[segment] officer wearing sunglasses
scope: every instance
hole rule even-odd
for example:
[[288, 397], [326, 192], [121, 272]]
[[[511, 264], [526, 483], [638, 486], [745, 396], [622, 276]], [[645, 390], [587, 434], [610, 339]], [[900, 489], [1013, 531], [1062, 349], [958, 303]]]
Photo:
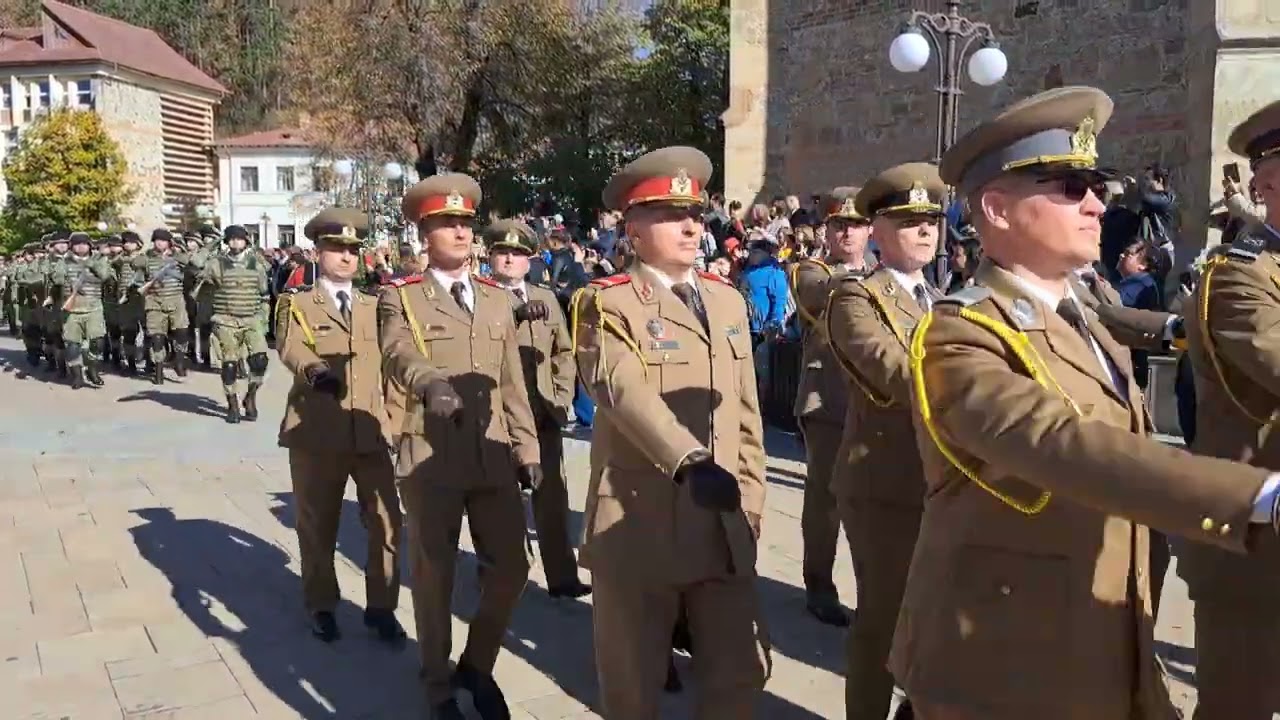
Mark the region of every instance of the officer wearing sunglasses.
[[1025, 99], [969, 132], [943, 156], [941, 178], [966, 198], [985, 253], [971, 286], [937, 302], [912, 335], [910, 353], [914, 406], [927, 487], [924, 512], [889, 663], [919, 718], [1013, 719], [1174, 717], [1154, 651], [1148, 526], [1241, 555], [1274, 540], [1276, 488], [1280, 478], [1261, 468], [1191, 454], [1149, 439], [1150, 425], [1125, 350], [1078, 297], [1069, 281], [1076, 269], [1097, 259], [1103, 202], [1095, 191], [1106, 176], [1097, 170], [1097, 138], [1112, 114], [1112, 99], [1093, 87], [1063, 87]]

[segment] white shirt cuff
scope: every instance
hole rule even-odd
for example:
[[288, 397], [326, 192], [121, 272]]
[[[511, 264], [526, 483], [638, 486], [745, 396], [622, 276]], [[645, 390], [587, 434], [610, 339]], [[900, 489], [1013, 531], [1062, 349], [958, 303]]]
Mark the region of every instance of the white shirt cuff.
[[1266, 524], [1272, 524], [1272, 513], [1277, 492], [1280, 492], [1280, 473], [1276, 473], [1269, 476], [1266, 480], [1253, 504], [1253, 510], [1250, 522]]

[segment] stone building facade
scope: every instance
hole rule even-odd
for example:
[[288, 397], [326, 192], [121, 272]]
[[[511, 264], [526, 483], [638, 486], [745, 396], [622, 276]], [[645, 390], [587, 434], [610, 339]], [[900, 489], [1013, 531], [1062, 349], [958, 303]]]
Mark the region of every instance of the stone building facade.
[[121, 215], [144, 229], [165, 225], [163, 207], [166, 202], [164, 164], [164, 138], [161, 129], [161, 96], [155, 90], [121, 80], [104, 79], [99, 81], [96, 108], [108, 133], [116, 140], [127, 163], [126, 181], [135, 193], [129, 205], [121, 210]]
[[[1171, 168], [1175, 186], [1183, 198], [1183, 223], [1189, 230], [1188, 244], [1204, 243], [1203, 221], [1211, 198], [1217, 196], [1229, 127], [1256, 107], [1280, 97], [1280, 0], [978, 0], [965, 3], [963, 14], [990, 24], [1010, 63], [1005, 80], [989, 89], [965, 80], [959, 111], [959, 134], [998, 109], [1047, 87], [1085, 83], [1103, 88], [1114, 98], [1117, 112], [1098, 143], [1105, 164], [1134, 175], [1153, 162]], [[857, 184], [879, 169], [908, 160], [933, 160], [937, 117], [937, 56], [919, 73], [902, 74], [888, 63], [888, 47], [911, 10], [942, 11], [945, 2], [933, 0], [734, 0], [731, 33], [730, 105], [726, 115], [726, 195], [745, 202], [783, 192], [804, 196], [843, 184]]]

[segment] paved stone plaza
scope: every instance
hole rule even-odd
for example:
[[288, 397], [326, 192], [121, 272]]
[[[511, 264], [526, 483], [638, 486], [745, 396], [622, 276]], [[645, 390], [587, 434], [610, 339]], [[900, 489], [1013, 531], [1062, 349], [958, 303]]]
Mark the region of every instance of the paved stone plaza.
[[[101, 720], [126, 717], [153, 720], [229, 720], [254, 717], [406, 720], [425, 716], [418, 697], [416, 645], [396, 655], [369, 639], [362, 626], [364, 536], [349, 486], [339, 549], [342, 640], [330, 648], [310, 638], [301, 605], [298, 557], [285, 452], [274, 444], [288, 380], [273, 367], [258, 422], [228, 427], [220, 417], [220, 388], [215, 375], [198, 373], [158, 388], [145, 381], [108, 376], [106, 389], [73, 391], [42, 373], [28, 378], [18, 341], [0, 338], [0, 657], [0, 690], [6, 719]], [[843, 633], [813, 621], [804, 611], [799, 520], [804, 467], [793, 439], [771, 437], [770, 484], [759, 579], [774, 646], [773, 675], [761, 700], [761, 719], [843, 718]], [[551, 600], [536, 563], [496, 672], [518, 719], [591, 718], [595, 696], [589, 603]], [[1180, 706], [1193, 703], [1190, 612], [1183, 583], [1171, 575], [1159, 635]], [[476, 564], [465, 531], [458, 566], [455, 638], [462, 638], [476, 596]], [[574, 522], [580, 521], [586, 482], [587, 442], [565, 440]], [[837, 580], [843, 599], [852, 606], [855, 587], [847, 549], [840, 548]], [[664, 718], [688, 718], [687, 695], [672, 698]], [[414, 634], [408, 587], [401, 594], [400, 620]], [[693, 688], [687, 661], [680, 662], [689, 689]]]

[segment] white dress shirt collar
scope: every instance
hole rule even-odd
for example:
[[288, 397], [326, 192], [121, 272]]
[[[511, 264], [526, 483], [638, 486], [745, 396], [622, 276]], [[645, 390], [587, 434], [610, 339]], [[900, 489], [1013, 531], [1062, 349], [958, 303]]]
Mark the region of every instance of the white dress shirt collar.
[[646, 270], [665, 288], [669, 290], [676, 284], [683, 282], [693, 285], [697, 274], [692, 268], [686, 271], [685, 277], [681, 279], [675, 279], [655, 268], [641, 263], [640, 266]]
[[459, 277], [455, 278], [435, 268], [428, 268], [429, 271], [435, 279], [446, 292], [451, 294], [451, 289], [454, 284], [460, 282], [463, 284], [463, 299], [468, 309], [473, 312], [475, 308], [475, 295], [470, 273], [464, 273]]
[[338, 297], [338, 292], [345, 292], [346, 294], [349, 307], [353, 304], [355, 299], [353, 291], [353, 285], [350, 280], [343, 282], [337, 281], [321, 276], [319, 279], [319, 283], [333, 303], [335, 308], [341, 308], [342, 304]]

